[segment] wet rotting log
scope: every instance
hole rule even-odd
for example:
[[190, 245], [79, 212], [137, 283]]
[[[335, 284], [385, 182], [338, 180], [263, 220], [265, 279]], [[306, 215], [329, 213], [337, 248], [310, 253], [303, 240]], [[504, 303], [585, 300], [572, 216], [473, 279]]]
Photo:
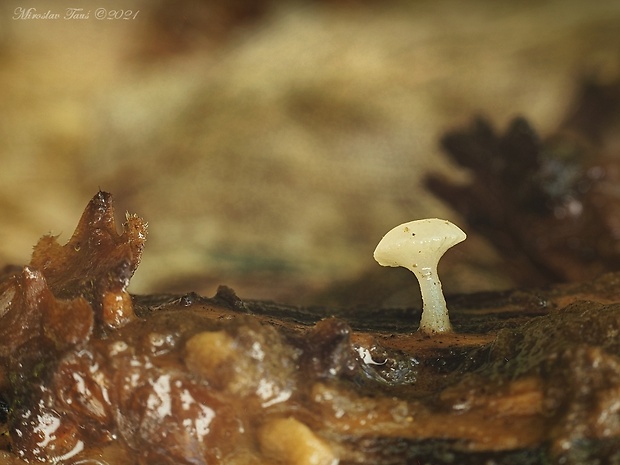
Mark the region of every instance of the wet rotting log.
[[420, 316], [420, 309], [332, 308], [301, 308], [241, 299], [224, 286], [211, 299], [191, 294], [180, 296], [130, 296], [125, 289], [139, 262], [145, 235], [145, 223], [131, 215], [119, 236], [114, 225], [111, 196], [100, 191], [90, 203], [68, 245], [59, 246], [54, 238], [44, 238], [36, 248], [29, 267], [8, 269], [0, 288], [0, 417], [9, 439], [1, 442], [0, 463], [18, 463], [22, 460], [75, 463], [88, 459], [111, 464], [400, 464], [404, 463], [461, 464], [615, 463], [620, 459], [620, 276], [612, 273], [585, 284], [556, 286], [544, 289], [447, 297], [454, 332], [430, 335], [415, 331], [410, 322]]

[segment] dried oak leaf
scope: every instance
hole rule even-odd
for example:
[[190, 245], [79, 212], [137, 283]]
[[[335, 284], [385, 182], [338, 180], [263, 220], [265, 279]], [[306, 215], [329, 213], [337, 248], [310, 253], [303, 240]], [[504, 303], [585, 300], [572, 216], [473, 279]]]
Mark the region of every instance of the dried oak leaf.
[[98, 317], [107, 325], [114, 327], [121, 326], [133, 317], [133, 313], [131, 299], [126, 289], [130, 280], [139, 264], [146, 237], [147, 224], [139, 217], [127, 214], [122, 233], [118, 234], [116, 228], [111, 194], [100, 191], [95, 195], [86, 208], [71, 239], [63, 246], [58, 243], [55, 237], [49, 235], [42, 238], [34, 248], [30, 266], [43, 274], [53, 295], [62, 299], [73, 298], [81, 295], [92, 305]]
[[[14, 267], [5, 269], [0, 289], [0, 341], [0, 359], [5, 365], [19, 359], [21, 363], [32, 357], [33, 364], [38, 363], [36, 354], [47, 353], [52, 356], [73, 346], [87, 342], [95, 327], [95, 318], [108, 327], [119, 327], [134, 317], [131, 298], [126, 289], [130, 278], [138, 266], [146, 235], [146, 224], [138, 217], [128, 215], [121, 236], [116, 232], [111, 194], [99, 191], [89, 203], [72, 237], [65, 246], [61, 246], [53, 236], [44, 236], [35, 247], [30, 265], [22, 268]], [[0, 366], [0, 386], [7, 382], [5, 372]]]
[[451, 132], [443, 137], [442, 144], [453, 161], [471, 171], [472, 181], [466, 185], [457, 185], [440, 176], [432, 175], [427, 178], [427, 186], [434, 194], [443, 199], [464, 216], [470, 229], [487, 237], [499, 251], [507, 263], [508, 271], [519, 285], [528, 286], [548, 283], [586, 280], [603, 273], [620, 270], [620, 200], [616, 187], [620, 179], [620, 160], [605, 156], [575, 130], [561, 132], [554, 137], [542, 141], [524, 118], [516, 118], [502, 136], [498, 135], [492, 126], [484, 119], [477, 119], [469, 129]]

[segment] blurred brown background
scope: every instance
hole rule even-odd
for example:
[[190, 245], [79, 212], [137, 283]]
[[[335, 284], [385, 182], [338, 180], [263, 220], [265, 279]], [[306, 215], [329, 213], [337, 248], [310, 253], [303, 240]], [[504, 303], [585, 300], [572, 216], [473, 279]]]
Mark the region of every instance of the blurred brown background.
[[[444, 131], [465, 125], [476, 115], [487, 115], [500, 130], [516, 115], [523, 115], [544, 135], [553, 131], [566, 112], [584, 75], [603, 81], [618, 78], [620, 66], [620, 2], [614, 1], [587, 2], [389, 1], [262, 1], [136, 0], [88, 2], [29, 0], [4, 2], [0, 8], [0, 263], [26, 263], [35, 242], [43, 233], [61, 234], [60, 242], [68, 240], [86, 203], [99, 188], [114, 193], [119, 220], [126, 209], [147, 219], [150, 227], [145, 256], [130, 288], [134, 293], [196, 291], [210, 296], [219, 284], [231, 285], [241, 297], [268, 299], [300, 304], [407, 304], [418, 299], [414, 278], [405, 271], [380, 268], [371, 255], [381, 236], [398, 223], [422, 217], [443, 217], [459, 223], [458, 216], [422, 188], [420, 180], [429, 171], [446, 173], [463, 181], [468, 175], [451, 166], [437, 144]], [[447, 292], [460, 292], [511, 287], [492, 249], [482, 238], [474, 236], [448, 253], [439, 268]], [[60, 14], [58, 19], [27, 18], [29, 9]], [[68, 8], [83, 8], [87, 18], [64, 19]], [[98, 7], [113, 15], [122, 9], [121, 19], [96, 19]]]

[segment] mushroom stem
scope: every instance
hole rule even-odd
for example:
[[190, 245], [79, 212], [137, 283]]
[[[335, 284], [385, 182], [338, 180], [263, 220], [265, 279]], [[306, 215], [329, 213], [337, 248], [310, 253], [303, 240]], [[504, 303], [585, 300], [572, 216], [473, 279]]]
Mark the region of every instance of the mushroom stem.
[[437, 273], [437, 265], [433, 267], [412, 267], [410, 270], [414, 273], [418, 280], [423, 302], [423, 309], [419, 329], [421, 331], [429, 333], [439, 333], [448, 332], [452, 330], [446, 303], [442, 290], [442, 286]]

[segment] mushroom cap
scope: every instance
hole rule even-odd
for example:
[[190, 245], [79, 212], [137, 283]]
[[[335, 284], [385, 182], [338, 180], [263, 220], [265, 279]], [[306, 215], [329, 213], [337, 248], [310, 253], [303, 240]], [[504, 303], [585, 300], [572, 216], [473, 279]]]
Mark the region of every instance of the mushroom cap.
[[439, 260], [448, 249], [466, 239], [466, 234], [457, 226], [446, 220], [433, 218], [411, 221], [397, 226], [384, 235], [374, 251], [374, 258], [380, 265], [396, 267], [403, 266], [413, 271], [423, 267], [436, 266]]

